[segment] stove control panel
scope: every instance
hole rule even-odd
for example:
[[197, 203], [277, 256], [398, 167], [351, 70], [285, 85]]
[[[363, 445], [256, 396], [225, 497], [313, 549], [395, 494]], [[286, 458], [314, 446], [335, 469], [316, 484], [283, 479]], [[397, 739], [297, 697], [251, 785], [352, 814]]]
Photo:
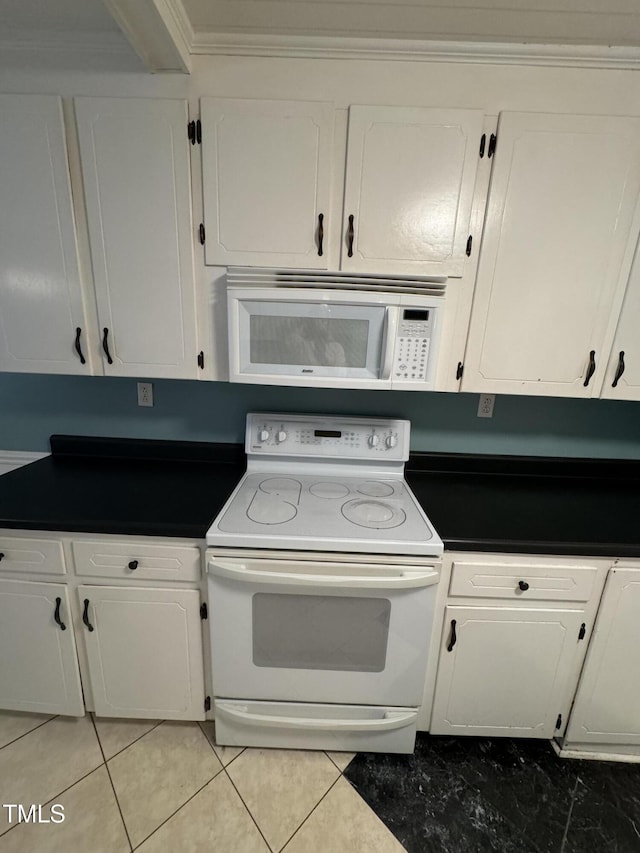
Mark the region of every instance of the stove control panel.
[[408, 460], [410, 439], [410, 422], [406, 420], [386, 419], [263, 413], [249, 413], [247, 417], [245, 447], [247, 454], [305, 457], [314, 458], [331, 456], [335, 459], [374, 460], [399, 462]]

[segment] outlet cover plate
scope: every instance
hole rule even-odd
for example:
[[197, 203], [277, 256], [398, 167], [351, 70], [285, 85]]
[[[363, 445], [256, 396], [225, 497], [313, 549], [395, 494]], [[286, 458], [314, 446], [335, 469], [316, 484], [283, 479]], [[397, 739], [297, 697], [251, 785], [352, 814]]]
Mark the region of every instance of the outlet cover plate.
[[153, 383], [148, 383], [138, 382], [137, 384], [138, 406], [147, 407], [153, 407]]
[[480, 394], [478, 407], [477, 416], [481, 418], [492, 418], [495, 401], [495, 394]]

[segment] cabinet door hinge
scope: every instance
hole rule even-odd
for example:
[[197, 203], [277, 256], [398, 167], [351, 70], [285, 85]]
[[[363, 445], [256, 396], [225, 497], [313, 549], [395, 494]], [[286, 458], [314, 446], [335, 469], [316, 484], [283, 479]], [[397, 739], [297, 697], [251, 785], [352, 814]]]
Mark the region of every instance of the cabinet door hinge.
[[204, 710], [206, 711], [210, 711], [211, 707], [211, 698], [212, 697], [208, 696], [205, 698], [204, 705]]
[[562, 724], [562, 715], [558, 713], [557, 722], [556, 720], [555, 730], [559, 730], [561, 728]]
[[202, 136], [201, 126], [201, 122], [199, 119], [196, 121], [192, 121], [188, 122], [187, 128], [188, 134], [188, 138], [192, 145], [201, 144]]
[[469, 235], [466, 246], [466, 255], [469, 257], [471, 255], [472, 245], [472, 235]]
[[456, 371], [456, 379], [460, 379], [461, 378], [463, 374], [464, 366], [462, 362], [458, 362], [458, 363]]
[[203, 223], [200, 223], [199, 228], [199, 241], [201, 245], [205, 245], [205, 228]]
[[486, 138], [486, 134], [483, 133], [481, 137], [479, 150], [479, 154], [480, 158], [483, 158], [485, 153]]
[[496, 134], [491, 134], [490, 136], [487, 154], [487, 157], [490, 158], [494, 155], [496, 147], [497, 142], [497, 138]]
[[582, 623], [579, 632], [578, 638], [579, 640], [583, 640], [586, 634], [586, 623]]
[[200, 369], [204, 369], [204, 353], [205, 352], [201, 351], [198, 354], [197, 359], [197, 363]]
[[207, 604], [208, 603], [204, 602], [201, 604], [200, 611], [200, 617], [203, 621], [204, 620], [208, 619], [208, 609]]

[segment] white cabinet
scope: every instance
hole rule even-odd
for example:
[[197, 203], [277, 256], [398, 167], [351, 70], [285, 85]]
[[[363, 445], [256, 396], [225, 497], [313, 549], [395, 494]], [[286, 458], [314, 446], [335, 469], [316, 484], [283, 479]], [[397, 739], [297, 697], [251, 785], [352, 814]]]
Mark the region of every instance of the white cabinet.
[[75, 98], [75, 105], [104, 370], [109, 375], [179, 378], [196, 378], [197, 358], [189, 154], [186, 102], [165, 99]]
[[201, 100], [203, 135], [203, 169], [207, 264], [327, 269], [329, 255], [340, 260], [340, 269], [357, 272], [461, 276], [465, 255], [484, 115], [482, 111], [395, 107], [351, 106], [349, 110], [344, 210], [341, 226], [329, 222], [331, 171], [337, 174], [342, 189], [344, 165], [333, 158], [334, 105], [326, 103], [206, 98]]
[[[609, 572], [594, 632], [589, 648], [566, 737], [566, 745], [570, 748], [574, 744], [640, 745], [640, 671], [638, 667], [638, 656], [640, 649], [640, 564], [636, 568], [616, 567]], [[602, 748], [603, 753], [617, 750]]]
[[0, 95], [0, 281], [0, 371], [90, 374], [90, 354], [87, 342], [87, 321], [81, 292], [75, 229], [61, 99], [54, 96]]
[[0, 709], [80, 716], [84, 715], [84, 705], [77, 660], [73, 628], [66, 585], [4, 579], [0, 580]]
[[196, 590], [98, 586], [82, 585], [77, 591], [82, 617], [83, 638], [89, 667], [86, 676], [91, 687], [95, 714], [113, 717], [122, 717], [196, 720], [205, 718], [203, 668], [200, 610], [200, 593]]
[[640, 334], [638, 334], [638, 320], [640, 316], [640, 250], [637, 250], [622, 308], [600, 397], [614, 399], [640, 400]]
[[566, 722], [568, 707], [566, 692], [567, 682], [574, 669], [581, 624], [584, 618], [582, 610], [564, 609], [450, 606], [446, 608], [443, 638], [431, 727], [432, 734], [455, 734], [551, 738]]
[[205, 98], [201, 101], [203, 137], [203, 181], [206, 234], [205, 251], [207, 264], [313, 268], [326, 268], [326, 241], [321, 235], [326, 228], [329, 211], [333, 126], [333, 105], [320, 102], [264, 101]]
[[490, 188], [461, 390], [587, 397], [599, 395], [639, 228], [637, 203], [640, 189], [640, 118], [514, 113], [500, 114], [497, 145]]
[[482, 111], [394, 107], [350, 106], [349, 116], [341, 269], [369, 273], [403, 273], [422, 276], [461, 276], [463, 271], [484, 116]]

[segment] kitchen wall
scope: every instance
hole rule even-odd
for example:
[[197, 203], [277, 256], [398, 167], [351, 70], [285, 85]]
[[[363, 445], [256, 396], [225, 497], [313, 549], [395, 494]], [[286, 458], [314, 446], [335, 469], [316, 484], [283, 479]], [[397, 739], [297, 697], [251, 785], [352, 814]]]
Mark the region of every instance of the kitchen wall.
[[231, 442], [243, 441], [245, 412], [252, 410], [268, 411], [312, 412], [405, 417], [412, 421], [412, 450], [592, 457], [640, 458], [640, 402], [498, 396], [492, 419], [477, 419], [478, 395], [469, 394], [334, 390], [242, 385], [217, 382], [154, 380], [154, 408], [137, 407], [136, 381], [132, 379], [0, 374], [0, 449], [9, 450], [47, 451], [49, 435], [56, 433]]

